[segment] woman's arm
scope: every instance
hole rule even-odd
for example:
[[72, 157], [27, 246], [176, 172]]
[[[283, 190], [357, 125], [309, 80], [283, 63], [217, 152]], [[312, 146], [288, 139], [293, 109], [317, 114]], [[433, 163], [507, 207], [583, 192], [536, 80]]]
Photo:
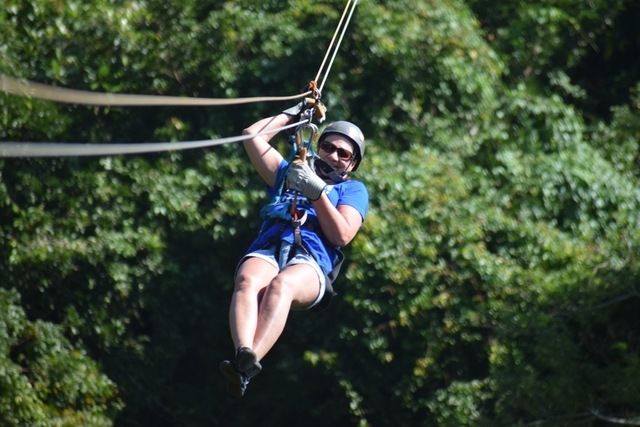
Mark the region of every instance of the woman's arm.
[[326, 239], [332, 244], [338, 247], [343, 247], [352, 241], [362, 224], [363, 219], [358, 210], [351, 206], [347, 205], [340, 205], [337, 207], [333, 206], [328, 196], [324, 192], [319, 199], [312, 202], [315, 209], [320, 226]]
[[[270, 145], [269, 141], [275, 136], [276, 132], [258, 136], [244, 141], [244, 146], [251, 162], [258, 173], [268, 186], [274, 187], [276, 184], [277, 171], [284, 157], [274, 148]], [[275, 116], [262, 119], [243, 130], [243, 135], [249, 135], [256, 134], [271, 130], [280, 128], [288, 124], [292, 117], [282, 113]]]

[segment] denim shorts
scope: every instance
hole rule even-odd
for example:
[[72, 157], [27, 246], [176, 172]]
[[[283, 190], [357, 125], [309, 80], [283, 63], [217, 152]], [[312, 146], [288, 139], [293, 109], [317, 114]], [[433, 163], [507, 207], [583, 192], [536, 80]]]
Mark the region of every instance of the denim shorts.
[[318, 295], [312, 304], [307, 307], [307, 309], [313, 308], [322, 300], [326, 290], [327, 282], [326, 276], [314, 258], [307, 252], [303, 248], [297, 247], [293, 256], [289, 260], [289, 254], [293, 247], [291, 243], [283, 241], [280, 246], [280, 251], [279, 255], [275, 253], [277, 245], [275, 245], [248, 253], [241, 259], [238, 265], [239, 266], [248, 258], [254, 257], [262, 259], [268, 262], [280, 271], [287, 266], [299, 264], [306, 264], [311, 266], [317, 273], [319, 280], [320, 287]]

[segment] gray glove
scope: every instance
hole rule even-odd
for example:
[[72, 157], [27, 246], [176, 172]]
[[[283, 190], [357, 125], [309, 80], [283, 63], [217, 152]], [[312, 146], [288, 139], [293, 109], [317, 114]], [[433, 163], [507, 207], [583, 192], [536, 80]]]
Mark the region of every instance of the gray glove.
[[287, 174], [286, 181], [288, 188], [298, 191], [312, 201], [318, 200], [325, 189], [327, 185], [310, 167], [307, 163], [299, 159], [295, 159], [291, 164]]
[[293, 117], [299, 117], [302, 112], [302, 111], [305, 106], [305, 101], [302, 101], [291, 107], [281, 112], [283, 113]]
[[309, 122], [311, 118], [309, 115], [311, 109], [313, 108], [314, 117], [321, 123], [326, 119], [326, 107], [321, 101], [310, 98], [306, 98], [294, 106], [281, 112], [292, 117], [291, 122], [303, 120], [308, 120]]

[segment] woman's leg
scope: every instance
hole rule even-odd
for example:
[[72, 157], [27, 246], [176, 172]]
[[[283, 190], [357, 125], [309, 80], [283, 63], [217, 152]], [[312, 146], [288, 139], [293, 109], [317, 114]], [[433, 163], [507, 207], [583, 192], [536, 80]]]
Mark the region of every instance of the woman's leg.
[[251, 257], [246, 259], [240, 266], [236, 275], [234, 292], [231, 301], [229, 313], [229, 318], [231, 335], [235, 348], [246, 347], [252, 348], [256, 331], [258, 320], [258, 307], [261, 294], [269, 283], [278, 273], [278, 268], [267, 261], [260, 258]]
[[236, 349], [242, 348], [236, 353], [235, 362], [224, 360], [220, 365], [220, 369], [228, 381], [227, 391], [238, 398], [243, 396], [250, 379], [263, 369], [259, 362], [273, 346], [283, 331], [289, 311], [292, 307], [303, 308], [310, 306], [319, 296], [320, 288], [320, 279], [317, 270], [309, 264], [300, 264], [288, 266], [278, 274], [276, 265], [264, 259], [252, 257], [245, 260], [239, 268], [236, 277], [236, 283], [229, 313], [231, 334]]
[[315, 269], [308, 264], [295, 264], [285, 268], [269, 283], [259, 304], [256, 329], [252, 344], [252, 348], [260, 361], [273, 346], [283, 331], [291, 308], [305, 308], [312, 304], [318, 296], [320, 289], [320, 279]]

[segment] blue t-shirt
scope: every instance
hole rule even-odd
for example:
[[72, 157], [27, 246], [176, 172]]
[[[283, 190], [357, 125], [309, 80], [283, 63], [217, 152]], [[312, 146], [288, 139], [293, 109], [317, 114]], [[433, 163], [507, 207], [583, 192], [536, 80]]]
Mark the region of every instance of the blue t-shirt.
[[[306, 211], [307, 215], [305, 223], [300, 229], [303, 245], [315, 258], [322, 270], [327, 274], [331, 272], [338, 255], [339, 248], [332, 245], [322, 238], [319, 223], [316, 212], [310, 201], [301, 194], [297, 194], [296, 207], [298, 211]], [[283, 218], [290, 209], [294, 196], [294, 192], [290, 190], [285, 190], [276, 201], [263, 209], [266, 219], [258, 236], [250, 246], [247, 252], [251, 252], [263, 247], [271, 242], [276, 243], [278, 238], [290, 243], [294, 242], [294, 230], [289, 221], [273, 221], [273, 218]], [[369, 202], [367, 189], [362, 182], [354, 180], [347, 180], [329, 187], [328, 195], [329, 199], [334, 206], [347, 205], [356, 209], [362, 217], [363, 222], [367, 214]], [[276, 182], [279, 183], [284, 179], [283, 175], [287, 170], [288, 162], [284, 159], [278, 170]], [[268, 192], [271, 199], [276, 198], [279, 188], [268, 187]]]

